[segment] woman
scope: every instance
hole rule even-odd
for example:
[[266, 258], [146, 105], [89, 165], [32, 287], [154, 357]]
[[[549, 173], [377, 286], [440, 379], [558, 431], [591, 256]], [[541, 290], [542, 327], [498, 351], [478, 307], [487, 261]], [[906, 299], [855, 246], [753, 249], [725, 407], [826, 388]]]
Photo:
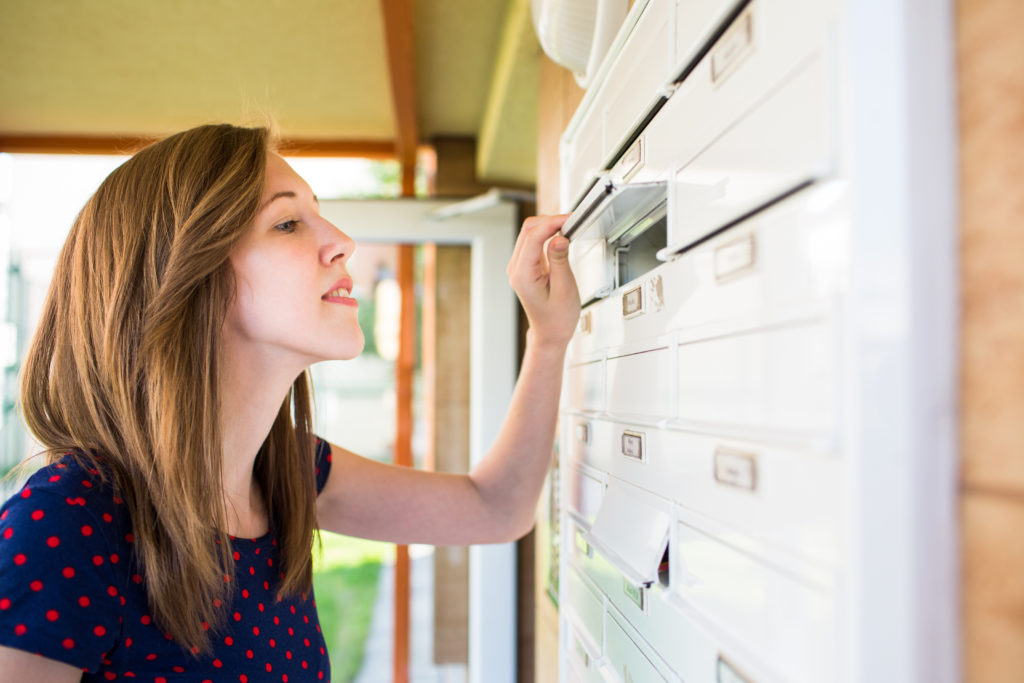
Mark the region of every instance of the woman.
[[83, 208], [61, 253], [39, 327], [25, 363], [21, 402], [27, 425], [49, 452], [49, 463], [0, 511], [0, 681], [119, 680], [329, 680], [329, 663], [312, 598], [311, 549], [315, 528], [399, 543], [454, 545], [509, 541], [529, 530], [553, 439], [564, 352], [579, 313], [579, 298], [567, 261], [567, 239], [557, 234], [564, 217], [539, 217], [525, 221], [507, 271], [530, 322], [526, 353], [507, 418], [490, 452], [467, 476], [427, 473], [373, 462], [313, 436], [307, 367], [315, 361], [356, 357], [364, 345], [346, 266], [355, 244], [323, 217], [308, 185], [274, 152], [265, 130], [216, 125], [185, 131], [142, 150], [110, 175]]

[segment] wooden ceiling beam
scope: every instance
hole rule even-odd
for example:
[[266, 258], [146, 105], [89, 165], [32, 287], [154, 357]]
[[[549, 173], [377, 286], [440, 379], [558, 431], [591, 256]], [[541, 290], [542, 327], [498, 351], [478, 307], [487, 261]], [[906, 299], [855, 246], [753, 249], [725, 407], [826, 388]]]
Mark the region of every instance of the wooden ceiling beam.
[[402, 167], [402, 196], [414, 195], [414, 184], [416, 157], [419, 139], [415, 79], [415, 58], [413, 25], [414, 19], [413, 0], [380, 0], [384, 24], [384, 32], [396, 126], [395, 150]]
[[[78, 154], [119, 155], [131, 154], [160, 138], [133, 136], [48, 136], [0, 135], [0, 153]], [[278, 151], [285, 156], [299, 156], [364, 158], [385, 160], [396, 159], [395, 142], [388, 140], [340, 140], [318, 139], [286, 139], [279, 140]]]

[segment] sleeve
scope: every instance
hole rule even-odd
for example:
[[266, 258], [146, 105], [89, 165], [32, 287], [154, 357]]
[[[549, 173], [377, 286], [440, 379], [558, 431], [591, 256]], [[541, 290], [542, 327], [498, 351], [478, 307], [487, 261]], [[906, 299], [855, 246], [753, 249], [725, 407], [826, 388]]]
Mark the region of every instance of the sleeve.
[[93, 672], [100, 666], [103, 656], [112, 649], [120, 634], [120, 606], [114, 573], [111, 567], [111, 548], [93, 514], [80, 498], [63, 498], [50, 492], [34, 491], [28, 486], [9, 500], [0, 516], [0, 645], [30, 652]]
[[330, 472], [332, 459], [330, 444], [319, 437], [316, 437], [316, 444], [315, 463], [317, 494], [321, 492], [326, 484]]

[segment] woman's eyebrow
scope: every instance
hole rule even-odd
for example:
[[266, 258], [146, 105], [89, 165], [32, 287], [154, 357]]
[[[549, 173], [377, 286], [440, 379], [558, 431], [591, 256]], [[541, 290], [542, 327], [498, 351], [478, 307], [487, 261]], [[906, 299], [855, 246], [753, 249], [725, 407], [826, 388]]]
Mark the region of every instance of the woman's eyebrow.
[[[261, 212], [269, 206], [275, 200], [283, 197], [292, 198], [297, 198], [298, 195], [293, 191], [282, 191], [276, 193], [266, 201], [262, 205], [259, 210]], [[319, 200], [315, 193], [312, 197], [315, 203], [319, 206]]]

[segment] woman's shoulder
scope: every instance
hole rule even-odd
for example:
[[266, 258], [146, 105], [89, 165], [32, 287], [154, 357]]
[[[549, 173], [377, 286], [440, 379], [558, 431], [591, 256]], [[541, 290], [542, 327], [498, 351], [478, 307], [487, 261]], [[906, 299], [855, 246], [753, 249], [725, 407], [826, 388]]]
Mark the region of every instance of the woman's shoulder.
[[68, 453], [58, 461], [40, 468], [29, 477], [23, 486], [0, 507], [0, 528], [6, 529], [31, 522], [40, 522], [49, 517], [47, 527], [56, 524], [86, 523], [90, 520], [120, 527], [127, 519], [127, 508], [116, 492], [109, 472], [105, 471], [101, 460], [87, 457], [80, 453]]

